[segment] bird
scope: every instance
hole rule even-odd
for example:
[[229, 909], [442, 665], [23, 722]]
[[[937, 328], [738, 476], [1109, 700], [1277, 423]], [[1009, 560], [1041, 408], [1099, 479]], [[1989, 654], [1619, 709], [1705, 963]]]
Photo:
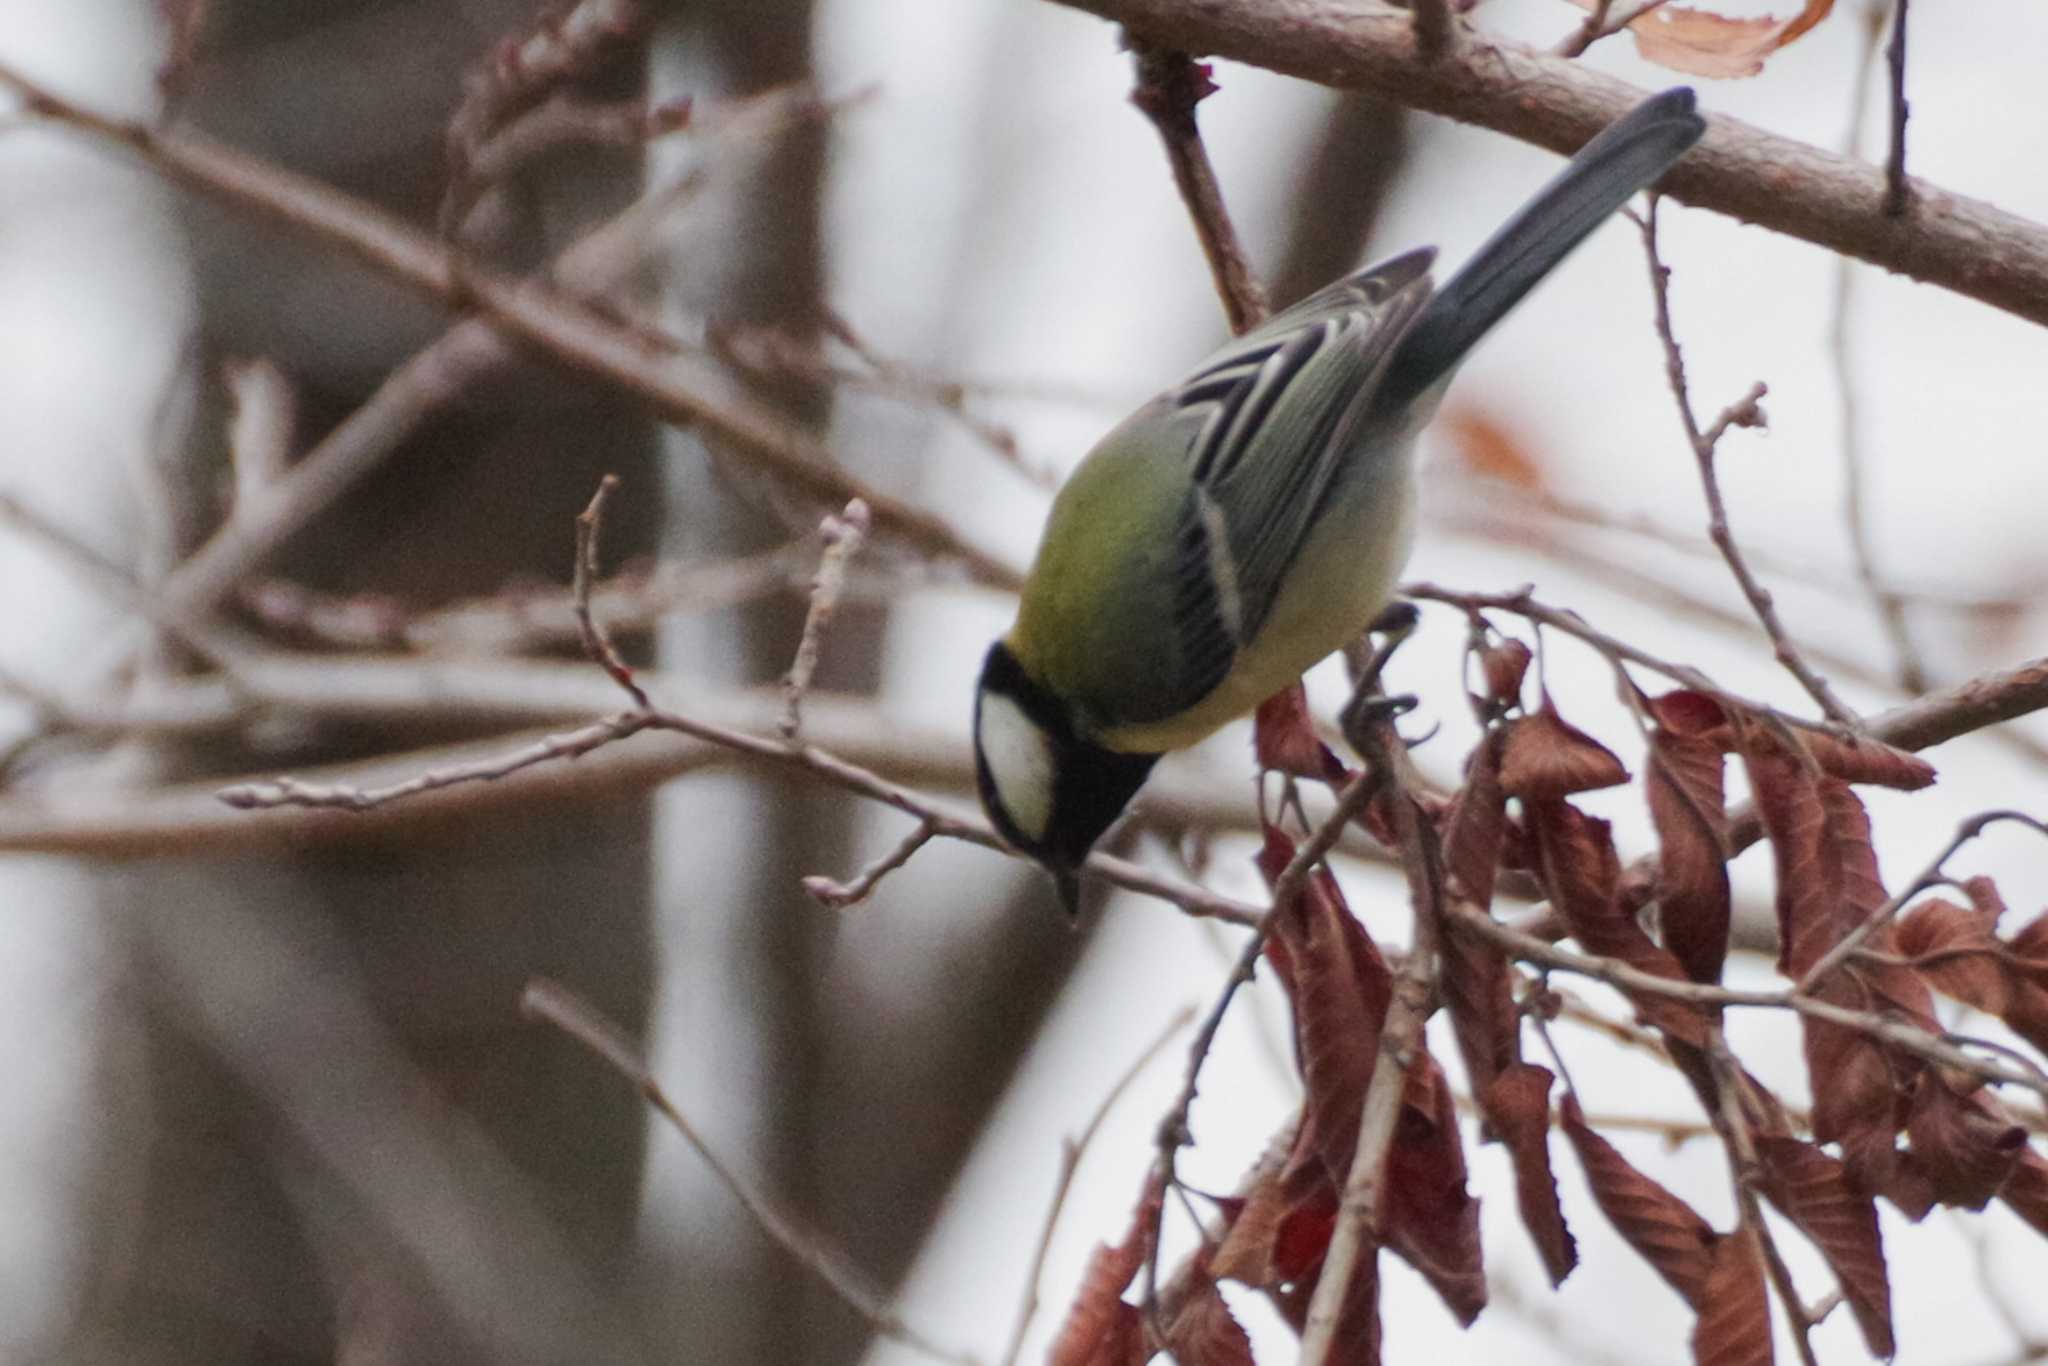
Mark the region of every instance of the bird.
[[1105, 435], [1066, 479], [1052, 505], [1010, 629], [987, 649], [975, 692], [973, 731], [978, 796], [1002, 841], [1047, 868], [1070, 915], [1078, 910], [1079, 872], [1093, 846], [1129, 804], [1162, 754], [1192, 745], [1253, 708], [1364, 631], [1387, 604], [1412, 543], [1415, 499], [1413, 448], [1466, 354], [1518, 301], [1606, 219], [1680, 160], [1705, 131], [1691, 88], [1680, 86], [1646, 98], [1595, 136], [1443, 284], [1432, 284], [1433, 246], [1412, 249], [1343, 277], [1228, 343]]

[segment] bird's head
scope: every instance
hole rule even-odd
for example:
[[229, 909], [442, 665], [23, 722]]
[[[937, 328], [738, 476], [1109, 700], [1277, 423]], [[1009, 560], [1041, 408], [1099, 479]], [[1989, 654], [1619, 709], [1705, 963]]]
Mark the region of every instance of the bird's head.
[[1157, 761], [1158, 755], [1119, 753], [1092, 742], [1080, 733], [1069, 706], [1031, 676], [1007, 642], [998, 640], [987, 654], [976, 694], [974, 737], [978, 788], [986, 813], [1003, 839], [1051, 871], [1070, 915], [1078, 909], [1078, 871], [1097, 839], [1115, 822]]

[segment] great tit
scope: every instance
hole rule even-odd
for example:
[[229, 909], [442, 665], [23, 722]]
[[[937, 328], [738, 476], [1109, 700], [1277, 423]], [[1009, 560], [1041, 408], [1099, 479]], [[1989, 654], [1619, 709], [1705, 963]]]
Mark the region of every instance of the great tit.
[[1070, 913], [1078, 902], [1078, 868], [1165, 752], [1194, 744], [1294, 681], [1309, 667], [1358, 636], [1384, 607], [1410, 548], [1414, 516], [1413, 446], [1462, 359], [1477, 340], [1598, 225], [1681, 158], [1705, 130], [1688, 87], [1650, 97], [1592, 139], [1439, 290], [1429, 277], [1434, 248], [1415, 249], [1341, 279], [1231, 342], [1111, 431], [1076, 468], [1055, 499], [1011, 630], [988, 650], [976, 694], [974, 733], [979, 796], [1003, 839], [1050, 869]]

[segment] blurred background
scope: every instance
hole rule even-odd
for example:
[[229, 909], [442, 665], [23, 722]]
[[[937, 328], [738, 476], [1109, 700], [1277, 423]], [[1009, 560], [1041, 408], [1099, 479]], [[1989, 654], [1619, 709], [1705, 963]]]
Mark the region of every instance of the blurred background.
[[[821, 908], [799, 879], [851, 876], [914, 826], [790, 771], [674, 759], [521, 798], [518, 786], [372, 819], [276, 820], [236, 835], [204, 795], [222, 779], [455, 744], [616, 707], [563, 633], [529, 628], [518, 603], [568, 579], [573, 521], [605, 471], [622, 477], [605, 533], [608, 563], [705, 570], [649, 625], [620, 634], [679, 710], [738, 716], [795, 651], [820, 510], [612, 392], [446, 333], [441, 310], [306, 240], [178, 192], [133, 162], [13, 116], [0, 125], [1, 694], [9, 788], [0, 799], [0, 1360], [28, 1362], [912, 1362], [779, 1250], [625, 1081], [517, 1009], [529, 977], [560, 979], [643, 1039], [656, 1076], [710, 1144], [897, 1302], [919, 1334], [993, 1362], [1010, 1342], [1067, 1142], [1177, 1014], [1214, 997], [1238, 939], [1141, 897], [1109, 896], [1072, 929], [1039, 876], [977, 847], [933, 843], [856, 908]], [[541, 154], [456, 209], [453, 233], [506, 266], [532, 269], [634, 205], [633, 232], [587, 286], [730, 365], [872, 486], [928, 507], [1021, 570], [1056, 479], [1108, 425], [1222, 340], [1222, 312], [1111, 26], [1040, 0], [664, 0], [646, 39], [577, 78], [593, 104], [693, 103], [681, 131]], [[1666, 205], [1662, 241], [1697, 404], [1708, 413], [1765, 379], [1770, 431], [1731, 435], [1720, 458], [1733, 524], [1823, 671], [1858, 708], [1903, 700], [1901, 660], [1859, 580], [1844, 513], [1844, 445], [1858, 448], [1869, 545], [1931, 687], [2040, 654], [2048, 464], [2038, 457], [2048, 336], [2009, 316], [1699, 211]], [[1528, 301], [1468, 364], [1428, 445], [1424, 525], [1411, 577], [1493, 592], [1529, 583], [1618, 635], [1750, 695], [1800, 706], [1704, 539], [1698, 482], [1664, 382], [1639, 236], [1617, 220]], [[449, 129], [470, 74], [535, 19], [525, 0], [0, 0], [0, 60], [97, 109], [178, 121], [432, 227], [449, 222]], [[1252, 261], [1282, 304], [1369, 257], [1429, 241], [1456, 263], [1557, 164], [1549, 153], [1391, 106], [1219, 62], [1202, 126]], [[337, 670], [323, 710], [254, 705], [224, 724], [189, 721], [198, 658], [135, 612], [133, 584], [172, 584], [251, 478], [226, 436], [235, 412], [291, 413], [290, 453], [316, 444], [430, 345], [452, 396], [420, 412], [371, 471], [216, 606], [259, 646], [461, 664], [505, 648], [553, 693], [495, 707], [353, 704]], [[1553, 1294], [1516, 1221], [1502, 1153], [1472, 1146], [1495, 1301], [1467, 1332], [1405, 1266], [1386, 1260], [1387, 1360], [1684, 1361], [1691, 1314], [1601, 1222], [1569, 1161], [1557, 1166], [1584, 1264]], [[970, 681], [1009, 603], [877, 546], [826, 641], [813, 722], [884, 772], [966, 803]], [[1967, 17], [1930, 6], [1913, 27], [1911, 169], [1942, 187], [2048, 219], [2038, 72], [2048, 15], [2017, 0], [1979, 0]], [[1999, 1209], [1908, 1226], [1884, 1206], [1902, 1362], [1974, 1364], [2041, 1356], [2048, 1247]], [[1025, 1356], [1041, 1357], [1093, 1243], [1120, 1237], [1182, 1070], [1184, 1032], [1121, 1093], [1082, 1158], [1050, 1242]], [[1699, 82], [1704, 105], [1821, 147], [1882, 146], [1882, 90], [1860, 87], [1873, 15], [1850, 0], [1750, 81]], [[1283, 1002], [1264, 981], [1228, 1017], [1193, 1114], [1192, 1183], [1227, 1192], [1299, 1102]], [[1253, 898], [1249, 732], [1237, 727], [1170, 767], [1130, 855]], [[1887, 874], [1917, 870], [1969, 811], [2038, 802], [2048, 729], [2029, 721], [1937, 750], [1938, 789], [1869, 797]], [[1391, 681], [1421, 697], [1422, 767], [1450, 783], [1475, 733], [1459, 689], [1461, 621], [1433, 611]], [[1579, 1088], [1613, 1115], [1693, 1120], [1683, 1083], [1624, 1047], [1562, 1028]], [[1614, 1141], [1724, 1228], [1731, 1204], [1720, 1151], [1647, 1128]], [[1570, 717], [1633, 761], [1640, 747], [1597, 656], [1554, 641], [1548, 678]], [[2001, 832], [1966, 855], [2027, 915], [2048, 896], [2039, 844]], [[1747, 945], [1730, 981], [1771, 982], [1769, 854], [1733, 865]], [[1802, 1100], [1796, 1033], [1780, 1018], [1733, 1017], [1731, 1041], [1759, 1076]], [[1475, 23], [1550, 45], [1581, 17], [1556, 0], [1487, 0]], [[1406, 893], [1381, 870], [1346, 864], [1352, 903], [1384, 944], [1406, 935]], [[1648, 90], [1674, 83], [1619, 36], [1583, 59]], [[1651, 841], [1627, 790], [1588, 799], [1632, 853]], [[1288, 1333], [1252, 1294], [1234, 1301], [1268, 1360], [1291, 1359]], [[164, 703], [162, 725], [92, 724], [112, 695]], [[1855, 1327], [1839, 1312], [1815, 1336], [1825, 1360], [1861, 1359]], [[451, 604], [477, 605], [484, 635], [410, 629]], [[1818, 1298], [1826, 1271], [1788, 1234], [1795, 1271]], [[230, 374], [290, 401], [229, 403]], [[87, 570], [49, 523], [120, 568]]]

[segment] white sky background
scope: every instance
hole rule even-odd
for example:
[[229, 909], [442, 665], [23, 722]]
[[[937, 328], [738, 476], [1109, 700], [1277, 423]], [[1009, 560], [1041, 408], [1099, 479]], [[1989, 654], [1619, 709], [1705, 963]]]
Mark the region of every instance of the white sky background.
[[[831, 0], [820, 23], [827, 90], [879, 84], [880, 96], [840, 120], [831, 173], [832, 301], [882, 349], [950, 374], [1101, 395], [1096, 404], [999, 401], [1029, 453], [1065, 468], [1126, 408], [1173, 379], [1222, 337], [1221, 314], [1150, 127], [1127, 106], [1128, 66], [1106, 24], [1035, 0]], [[104, 514], [148, 435], [190, 305], [148, 181], [13, 132], [0, 145], [0, 485], [58, 513]], [[2033, 512], [2048, 502], [2040, 443], [2048, 333], [1952, 295], [1863, 271], [1856, 364], [1881, 560], [1906, 581], [1977, 593], [2048, 570]], [[905, 1314], [930, 1334], [993, 1358], [1006, 1338], [1060, 1153], [1120, 1072], [1179, 1006], [1209, 1001], [1232, 947], [1160, 907], [1121, 899], [971, 1167], [905, 1298]], [[1664, 237], [1697, 404], [1708, 413], [1765, 378], [1772, 432], [1729, 437], [1721, 472], [1743, 543], [1846, 576], [1834, 386], [1824, 345], [1834, 258], [1815, 248], [1674, 205]], [[1690, 531], [1702, 525], [1696, 481], [1663, 385], [1635, 234], [1617, 223], [1574, 258], [1479, 350], [1453, 394], [1517, 426], [1564, 495]], [[46, 1306], [64, 1257], [62, 1081], [84, 1052], [101, 977], [56, 865], [15, 862], [0, 869], [0, 1036], [10, 1040], [10, 1105], [1, 1110], [0, 1351]], [[1978, 0], [1965, 12], [1925, 6], [1913, 29], [1912, 169], [1945, 187], [2048, 220], [2038, 59], [2048, 48], [2048, 13], [2018, 0]], [[1617, 1360], [1682, 1360], [1690, 1315], [1605, 1228], [1560, 1143], [1556, 1162], [1583, 1263], [1558, 1297], [1543, 1289], [1494, 1149], [1470, 1148], [1492, 1272]], [[1646, 648], [1704, 665], [1724, 684], [1796, 706], [1800, 699], [1752, 640], [1717, 636], [1515, 550], [1425, 531], [1412, 574], [1485, 590], [1527, 582]], [[1375, 254], [1433, 240], [1455, 265], [1558, 161], [1497, 136], [1418, 117], [1410, 166], [1379, 226]], [[1323, 92], [1226, 64], [1202, 125], [1255, 264], [1272, 265], [1297, 153], [1321, 128]], [[2013, 1340], [1974, 1289], [1980, 1273], [1958, 1223], [1938, 1214], [1914, 1230], [1886, 1215], [1903, 1362], [1996, 1361]], [[1239, 1005], [1206, 1072], [1189, 1175], [1227, 1190], [1292, 1103], [1282, 1012], [1262, 993]], [[1030, 1360], [1057, 1324], [1089, 1246], [1121, 1234], [1158, 1119], [1179, 1081], [1178, 1044], [1122, 1100], [1092, 1148], [1061, 1220]], [[144, 0], [0, 0], [0, 53], [50, 72], [70, 61], [76, 91], [116, 102], [153, 61]], [[964, 441], [849, 405], [837, 438], [843, 450], [936, 439], [922, 495], [1021, 563], [1032, 547], [1045, 499]], [[1851, 0], [1750, 82], [1700, 83], [1704, 105], [1812, 143], [1839, 143], [1856, 44]], [[970, 683], [1002, 605], [966, 595], [932, 596], [900, 612], [888, 674], [892, 706], [964, 720]], [[2032, 801], [2040, 774], [1979, 739], [1936, 753], [1943, 782], [1933, 793], [1871, 801], [1888, 874], [1908, 876], [1971, 808]], [[1541, 1326], [1499, 1305], [1462, 1334], [1416, 1277], [1387, 1262], [1388, 1360], [1573, 1360]], [[31, 674], [106, 628], [102, 603], [9, 537], [0, 542], [10, 602], [0, 662]], [[669, 991], [659, 1059], [708, 1131], [743, 1136], [746, 1116], [712, 1108], [744, 1083], [746, 1041], [721, 1038], [686, 992]], [[930, 850], [858, 916], [936, 922], [991, 865], [979, 851]], [[1454, 635], [1439, 630], [1410, 645], [1395, 678], [1446, 731], [1421, 753], [1443, 772], [1463, 750]], [[1589, 1108], [1689, 1114], [1678, 1085], [1562, 1032]], [[1779, 584], [1793, 631], [1881, 667], [1882, 644], [1862, 607]], [[1698, 1143], [1675, 1156], [1624, 1138], [1624, 1149], [1724, 1225], [1730, 1203], [1718, 1149]], [[1563, 646], [1550, 661], [1569, 714], [1636, 759], [1599, 666]], [[2038, 845], [2001, 835], [1956, 867], [1997, 873], [2016, 908], [2039, 907], [2048, 891]], [[1735, 1021], [1737, 1050], [1797, 1099], [1797, 1045], [1779, 1021]], [[2040, 653], [2026, 630], [1987, 653], [1922, 621], [1920, 639], [1946, 677]], [[919, 966], [862, 949], [853, 928], [844, 974], [879, 1003], [918, 989]], [[1549, 41], [1577, 18], [1552, 0], [1495, 0], [1477, 15], [1487, 27]], [[714, 1218], [721, 1196], [661, 1137], [649, 1191]], [[2048, 1249], [1994, 1214], [1995, 1274], [2012, 1289], [2042, 1283]], [[1399, 891], [1361, 875], [1352, 902], [1388, 943], [1406, 935]], [[1676, 550], [1628, 541], [1646, 564], [1725, 594], [1720, 574]], [[1612, 40], [1588, 60], [1649, 89], [1675, 83]], [[1595, 802], [1630, 850], [1646, 847], [1633, 791]], [[1818, 1337], [1825, 1358], [1859, 1360], [1861, 1343], [1843, 1312]], [[1768, 903], [1768, 859], [1758, 850], [1737, 863], [1739, 895]], [[1231, 775], [1249, 772], [1239, 734], [1202, 756]], [[49, 165], [68, 188], [56, 196], [24, 190]], [[1826, 1279], [1802, 1257], [1802, 1282], [1816, 1295]], [[1844, 684], [1858, 705], [1884, 696]]]

